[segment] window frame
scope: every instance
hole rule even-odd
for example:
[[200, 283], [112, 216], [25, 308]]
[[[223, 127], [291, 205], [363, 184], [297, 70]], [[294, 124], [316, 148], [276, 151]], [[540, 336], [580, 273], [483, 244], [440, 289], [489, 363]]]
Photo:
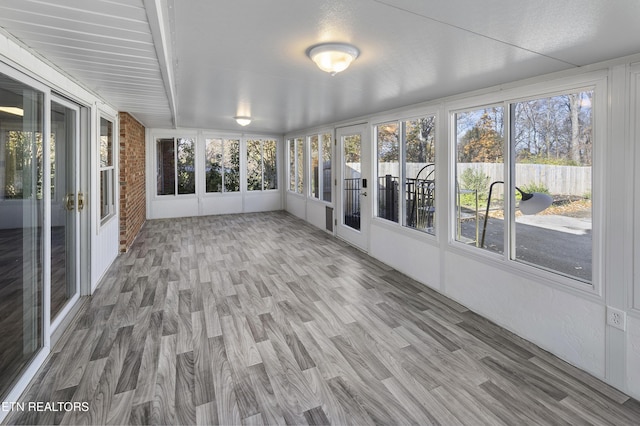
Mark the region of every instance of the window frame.
[[[196, 135], [187, 133], [173, 134], [155, 134], [150, 138], [153, 145], [154, 165], [154, 181], [150, 183], [154, 186], [154, 196], [157, 198], [180, 197], [184, 198], [197, 196], [199, 188], [198, 177], [198, 158], [200, 154], [198, 145], [198, 138]], [[158, 194], [157, 180], [159, 167], [158, 156], [158, 141], [162, 139], [173, 139], [173, 150], [174, 162], [173, 166], [174, 172], [174, 193], [168, 194]], [[194, 191], [190, 193], [179, 193], [178, 164], [178, 139], [190, 140], [193, 145], [193, 175]]]
[[[117, 120], [110, 115], [102, 111], [99, 111], [96, 133], [97, 137], [98, 163], [98, 201], [98, 206], [96, 214], [98, 218], [98, 226], [102, 227], [112, 220], [117, 215], [119, 203], [116, 201], [119, 196], [117, 191], [116, 178], [116, 174], [118, 158], [115, 148], [118, 144], [117, 136], [119, 133], [117, 126]], [[111, 165], [103, 167], [101, 163], [101, 155], [100, 150], [102, 135], [101, 131], [103, 119], [111, 123], [112, 132], [111, 155]], [[108, 184], [108, 188], [110, 199], [110, 206], [109, 211], [106, 215], [102, 216], [101, 212], [102, 206], [102, 198], [101, 194], [102, 182], [102, 172], [107, 172], [110, 176]]]
[[[307, 174], [308, 166], [305, 171], [305, 165], [306, 161], [309, 157], [307, 147], [310, 145], [309, 138], [304, 136], [294, 136], [286, 139], [287, 157], [287, 192], [295, 195], [304, 197], [310, 193], [309, 183], [309, 179], [305, 179]], [[299, 158], [300, 148], [302, 151], [302, 159]]]
[[[233, 196], [242, 193], [243, 173], [243, 168], [246, 162], [246, 158], [243, 162], [243, 153], [242, 149], [243, 143], [243, 139], [240, 134], [213, 134], [207, 133], [202, 135], [203, 155], [201, 161], [196, 160], [197, 163], [203, 163], [203, 177], [204, 181], [202, 182], [203, 196]], [[222, 191], [215, 191], [211, 192], [207, 191], [207, 183], [206, 185], [207, 175], [206, 167], [207, 165], [207, 142], [210, 140], [221, 140], [223, 144], [222, 150], [223, 154], [222, 161], [224, 165], [225, 159], [226, 161], [224, 146], [225, 141], [238, 141], [238, 180], [238, 191], [227, 191], [225, 183], [225, 172], [222, 176]]]
[[[406, 137], [404, 133], [405, 122], [428, 117], [434, 117], [434, 141], [436, 173], [435, 177], [436, 183], [434, 191], [434, 199], [439, 200], [439, 191], [437, 166], [444, 160], [438, 160], [439, 147], [438, 139], [441, 132], [439, 106], [435, 105], [427, 108], [409, 110], [402, 113], [376, 117], [371, 126], [372, 144], [375, 153], [372, 157], [372, 161], [374, 173], [373, 178], [376, 187], [373, 193], [374, 213], [373, 218], [376, 222], [397, 231], [413, 237], [424, 238], [428, 241], [435, 242], [439, 239], [438, 222], [439, 211], [448, 205], [443, 202], [436, 202], [434, 214], [435, 218], [432, 232], [414, 227], [408, 226], [406, 214], [406, 203], [403, 198], [406, 190]], [[378, 216], [379, 207], [378, 184], [378, 154], [377, 126], [392, 123], [397, 123], [399, 136], [399, 156], [400, 180], [398, 202], [398, 218], [397, 222]], [[439, 157], [446, 157], [442, 153]]]
[[[281, 184], [280, 179], [280, 159], [281, 139], [273, 136], [256, 135], [246, 135], [241, 138], [240, 158], [241, 169], [240, 173], [241, 179], [240, 192], [252, 193], [265, 192], [273, 192], [278, 191]], [[261, 189], [249, 189], [248, 183], [249, 173], [249, 164], [248, 157], [249, 153], [248, 146], [249, 141], [260, 141], [260, 159], [261, 181]], [[265, 168], [264, 145], [267, 140], [275, 143], [275, 169], [276, 173], [275, 180], [275, 188], [265, 188]], [[244, 161], [242, 158], [244, 155]]]
[[[328, 205], [332, 205], [333, 195], [333, 171], [334, 152], [333, 148], [335, 145], [335, 135], [332, 129], [326, 129], [316, 132], [310, 132], [306, 137], [306, 143], [309, 148], [308, 155], [308, 159], [305, 163], [308, 171], [307, 178], [308, 183], [307, 188], [307, 197], [312, 200], [323, 203]], [[329, 181], [329, 200], [324, 199], [325, 188], [324, 183], [324, 168], [320, 166], [323, 165], [324, 139], [324, 135], [329, 135], [329, 150], [330, 156], [329, 160], [330, 164], [329, 170], [331, 175]], [[311, 140], [314, 136], [318, 138], [318, 174], [317, 178], [318, 182], [318, 197], [313, 195], [312, 179], [313, 169], [312, 164], [313, 154]]]
[[[580, 294], [602, 295], [603, 269], [604, 256], [602, 231], [604, 227], [604, 166], [607, 162], [606, 146], [607, 112], [607, 73], [603, 71], [593, 71], [579, 76], [560, 78], [554, 81], [537, 83], [526, 86], [507, 88], [503, 90], [452, 101], [444, 105], [447, 116], [449, 177], [448, 192], [448, 247], [452, 250], [470, 257], [476, 258], [508, 272], [554, 287], [561, 287]], [[593, 90], [592, 116], [593, 136], [592, 160], [592, 278], [590, 282], [566, 275], [559, 271], [549, 270], [510, 258], [513, 234], [511, 228], [516, 223], [511, 218], [515, 208], [515, 170], [511, 144], [511, 115], [510, 106], [514, 103]], [[455, 184], [457, 177], [456, 167], [457, 157], [456, 125], [455, 114], [498, 105], [505, 107], [504, 154], [504, 186], [510, 189], [511, 195], [505, 198], [504, 210], [509, 219], [505, 221], [505, 247], [502, 254], [468, 245], [456, 240], [456, 189]]]

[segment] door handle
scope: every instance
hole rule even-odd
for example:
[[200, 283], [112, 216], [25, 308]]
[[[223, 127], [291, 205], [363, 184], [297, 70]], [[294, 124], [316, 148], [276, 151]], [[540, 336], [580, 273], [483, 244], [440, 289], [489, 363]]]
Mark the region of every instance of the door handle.
[[81, 192], [80, 191], [77, 195], [78, 201], [78, 211], [82, 211], [84, 207], [84, 194]]
[[64, 205], [66, 210], [71, 211], [75, 210], [75, 198], [74, 194], [70, 193], [71, 194], [66, 194], [63, 200]]
[[367, 192], [365, 191], [366, 192], [361, 192], [361, 194], [359, 195], [366, 196], [367, 196]]

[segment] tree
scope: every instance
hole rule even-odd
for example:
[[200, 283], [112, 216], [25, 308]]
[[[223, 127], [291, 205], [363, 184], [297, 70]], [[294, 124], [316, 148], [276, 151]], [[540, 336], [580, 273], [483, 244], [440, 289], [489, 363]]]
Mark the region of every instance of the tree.
[[483, 110], [479, 119], [462, 136], [458, 145], [458, 162], [478, 162], [497, 163], [503, 161], [503, 137], [502, 132], [498, 132], [498, 122], [495, 120], [502, 120], [499, 115], [495, 111], [497, 107]]
[[397, 121], [377, 126], [377, 138], [378, 160], [379, 162], [394, 163], [399, 161], [399, 130]]
[[177, 142], [177, 164], [178, 186], [178, 194], [190, 194], [195, 193], [195, 144], [193, 139], [180, 138]]
[[435, 160], [435, 116], [420, 118], [414, 121], [405, 121], [406, 145], [406, 156], [407, 162], [420, 163], [433, 163]]

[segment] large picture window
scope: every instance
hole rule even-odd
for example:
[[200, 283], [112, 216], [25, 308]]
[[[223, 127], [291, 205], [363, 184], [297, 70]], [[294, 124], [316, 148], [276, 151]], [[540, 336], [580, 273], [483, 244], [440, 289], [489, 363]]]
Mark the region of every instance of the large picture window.
[[229, 139], [216, 138], [205, 140], [205, 160], [206, 192], [238, 192], [240, 189], [240, 139]]
[[247, 142], [247, 190], [252, 191], [272, 190], [277, 189], [277, 141], [273, 139], [249, 139]]
[[377, 179], [377, 216], [424, 232], [435, 234], [435, 116], [431, 115], [418, 118], [394, 121], [376, 125]]
[[195, 194], [195, 141], [191, 138], [160, 138], [156, 140], [157, 166], [157, 195]]
[[101, 117], [100, 122], [99, 154], [100, 190], [100, 219], [104, 222], [115, 213], [115, 181], [114, 151], [113, 128], [113, 122]]
[[[457, 240], [485, 250], [501, 253], [510, 259], [587, 282], [592, 281], [592, 198], [593, 90], [584, 90], [508, 103], [504, 106], [489, 107], [455, 114], [457, 151], [456, 174], [458, 193], [456, 197], [458, 226]], [[504, 126], [508, 124], [509, 138], [505, 140]], [[505, 163], [504, 158], [510, 158], [510, 163]], [[509, 183], [505, 188], [505, 176]]]

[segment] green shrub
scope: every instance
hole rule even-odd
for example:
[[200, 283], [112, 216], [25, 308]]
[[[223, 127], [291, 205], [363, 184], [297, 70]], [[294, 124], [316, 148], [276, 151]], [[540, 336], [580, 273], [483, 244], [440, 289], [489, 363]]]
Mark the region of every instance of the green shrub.
[[488, 188], [490, 177], [478, 170], [471, 168], [467, 168], [460, 176], [461, 189], [475, 190], [480, 194], [485, 194], [488, 190]]
[[520, 187], [521, 190], [528, 193], [532, 193], [536, 192], [539, 193], [550, 194], [548, 187], [541, 183], [529, 183], [529, 184], [521, 186]]

